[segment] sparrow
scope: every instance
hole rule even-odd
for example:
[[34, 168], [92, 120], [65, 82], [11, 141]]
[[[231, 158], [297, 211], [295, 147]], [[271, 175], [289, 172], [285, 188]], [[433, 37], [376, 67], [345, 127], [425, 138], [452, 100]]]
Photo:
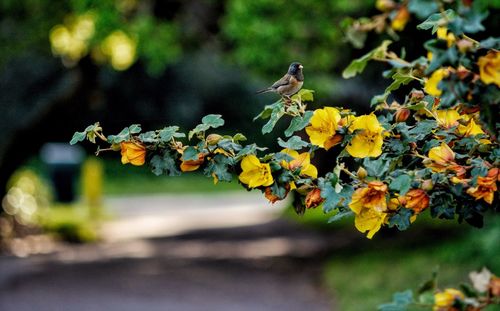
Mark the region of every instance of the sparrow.
[[297, 62], [293, 62], [289, 67], [288, 72], [284, 76], [269, 87], [265, 89], [255, 92], [258, 94], [269, 92], [275, 92], [284, 97], [289, 98], [300, 90], [303, 84], [304, 76], [302, 71], [303, 65]]

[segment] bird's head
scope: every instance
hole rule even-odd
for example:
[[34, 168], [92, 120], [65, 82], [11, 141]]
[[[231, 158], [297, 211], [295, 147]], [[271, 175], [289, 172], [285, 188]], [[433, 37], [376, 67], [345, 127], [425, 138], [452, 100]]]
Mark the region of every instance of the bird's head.
[[297, 62], [293, 62], [289, 67], [288, 72], [288, 74], [292, 75], [296, 75], [300, 73], [302, 71], [303, 65]]

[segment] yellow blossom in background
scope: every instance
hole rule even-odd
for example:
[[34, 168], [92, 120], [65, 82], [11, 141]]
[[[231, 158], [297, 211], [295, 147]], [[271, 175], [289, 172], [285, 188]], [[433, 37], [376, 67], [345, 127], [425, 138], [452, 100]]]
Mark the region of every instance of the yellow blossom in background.
[[456, 289], [451, 288], [447, 288], [443, 292], [439, 292], [434, 295], [434, 302], [433, 311], [451, 311], [455, 309], [452, 309], [452, 308], [455, 302], [455, 300], [462, 300], [465, 298], [464, 294], [460, 291]]
[[145, 146], [141, 143], [137, 142], [123, 142], [120, 144], [121, 148], [121, 154], [122, 156], [121, 161], [123, 165], [129, 163], [136, 166], [140, 166], [144, 164], [146, 155], [146, 150]]
[[406, 6], [402, 6], [398, 11], [395, 16], [391, 23], [391, 28], [397, 31], [403, 31], [410, 18], [410, 14]]
[[259, 159], [254, 155], [245, 156], [241, 162], [242, 173], [239, 176], [240, 182], [246, 184], [251, 188], [262, 186], [269, 186], [274, 182], [271, 172], [270, 165], [266, 163], [261, 163]]
[[428, 158], [423, 161], [424, 165], [429, 168], [431, 168], [435, 172], [443, 172], [447, 170], [450, 166], [455, 165], [454, 161], [455, 157], [455, 154], [447, 144], [443, 142], [440, 146], [435, 147], [431, 148], [428, 154]]
[[498, 168], [493, 168], [488, 171], [487, 176], [483, 177], [479, 176], [477, 179], [477, 183], [476, 187], [472, 187], [467, 189], [467, 193], [472, 196], [477, 200], [483, 199], [489, 204], [493, 204], [494, 195], [498, 189], [496, 183], [500, 176]]
[[436, 117], [439, 125], [445, 128], [449, 128], [459, 125], [458, 120], [460, 119], [460, 115], [456, 110], [452, 109], [447, 109], [445, 110], [437, 110], [436, 113]]
[[342, 137], [336, 133], [339, 121], [341, 120], [341, 116], [339, 110], [335, 108], [331, 107], [326, 107], [324, 108], [315, 110], [312, 117], [310, 121], [310, 126], [306, 127], [306, 132], [308, 135], [312, 144], [323, 148], [327, 150], [337, 144], [341, 141]]
[[351, 156], [359, 158], [372, 157], [377, 157], [382, 153], [383, 137], [383, 127], [382, 127], [374, 114], [373, 114], [356, 117], [349, 128], [350, 133], [351, 132], [357, 131], [354, 137], [346, 148], [346, 150]]
[[307, 176], [314, 178], [318, 178], [317, 177], [318, 172], [316, 167], [310, 163], [310, 153], [306, 152], [299, 154], [297, 151], [289, 149], [283, 149], [281, 152], [286, 154], [293, 158], [290, 162], [282, 161], [281, 164], [284, 168], [291, 171], [295, 171], [296, 169], [300, 168], [300, 175]]
[[367, 236], [370, 240], [376, 232], [380, 229], [387, 216], [386, 212], [387, 210], [387, 202], [386, 195], [388, 190], [387, 185], [380, 181], [374, 181], [368, 183], [367, 187], [357, 189], [353, 194], [348, 207], [355, 213], [355, 227], [361, 232], [367, 232]]
[[439, 96], [442, 94], [442, 90], [438, 88], [438, 84], [448, 75], [448, 70], [443, 68], [440, 68], [433, 72], [429, 79], [425, 82], [424, 89], [427, 93], [433, 96]]
[[93, 15], [89, 13], [75, 17], [67, 17], [68, 23], [57, 25], [52, 28], [49, 34], [49, 38], [53, 54], [58, 56], [62, 56], [72, 62], [77, 62], [88, 53], [88, 42], [93, 37], [95, 30], [95, 24]]
[[450, 32], [449, 33], [447, 28], [443, 26], [437, 28], [437, 37], [442, 40], [447, 41], [447, 46], [450, 47], [451, 47], [456, 40], [456, 39], [453, 33]]
[[480, 74], [480, 80], [486, 84], [494, 84], [498, 87], [500, 87], [500, 52], [496, 51], [491, 51], [486, 55], [479, 58], [478, 63]]
[[104, 40], [101, 44], [101, 51], [104, 56], [108, 59], [112, 67], [116, 70], [125, 70], [129, 68], [134, 62], [136, 58], [136, 41], [122, 31], [120, 30], [116, 30], [107, 37]]

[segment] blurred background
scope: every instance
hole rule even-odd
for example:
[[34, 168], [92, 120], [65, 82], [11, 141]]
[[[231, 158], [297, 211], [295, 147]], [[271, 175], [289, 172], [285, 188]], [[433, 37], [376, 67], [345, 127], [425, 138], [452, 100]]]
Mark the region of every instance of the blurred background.
[[[287, 202], [270, 206], [260, 193], [245, 193], [236, 182], [214, 186], [211, 180], [195, 173], [179, 177], [154, 176], [146, 167], [122, 166], [118, 154], [93, 155], [95, 145], [84, 144], [71, 149], [68, 143], [74, 133], [99, 120], [106, 134], [113, 134], [133, 123], [140, 123], [146, 131], [176, 124], [189, 131], [206, 113], [222, 114], [226, 122], [225, 131], [245, 133], [250, 142], [271, 147], [277, 136], [260, 134], [261, 121], [251, 121], [264, 107], [277, 99], [273, 94], [257, 96], [253, 93], [280, 78], [293, 60], [304, 64], [305, 88], [315, 90], [316, 108], [325, 105], [343, 106], [361, 112], [368, 111], [371, 97], [382, 92], [388, 83], [379, 77], [384, 66], [372, 63], [362, 77], [344, 81], [340, 74], [350, 61], [379, 44], [384, 36], [368, 35], [364, 49], [352, 47], [345, 39], [346, 18], [377, 14], [373, 0], [302, 1], [256, 0], [69, 0], [0, 0], [0, 197], [3, 201], [0, 216], [0, 310], [62, 310], [274, 310], [374, 310], [377, 304], [390, 300], [393, 291], [417, 287], [438, 267], [445, 283], [465, 279], [465, 271], [485, 266], [500, 274], [500, 219], [492, 217], [483, 230], [423, 218], [407, 232], [382, 231], [372, 243], [354, 231], [352, 218], [331, 225], [320, 210], [308, 211], [304, 217], [295, 216]], [[420, 43], [428, 39], [429, 33], [414, 30], [418, 20], [412, 20], [393, 47], [396, 52], [405, 45], [408, 59], [424, 54]], [[486, 38], [498, 29], [498, 1], [490, 1], [492, 13], [485, 23], [488, 30], [479, 36]], [[328, 167], [328, 158], [316, 164]]]

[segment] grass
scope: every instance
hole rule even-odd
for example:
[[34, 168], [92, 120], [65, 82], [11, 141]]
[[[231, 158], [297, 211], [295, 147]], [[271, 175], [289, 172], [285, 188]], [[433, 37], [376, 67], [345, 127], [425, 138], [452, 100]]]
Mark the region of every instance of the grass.
[[[324, 276], [326, 284], [335, 299], [338, 309], [343, 311], [376, 310], [377, 305], [391, 301], [393, 293], [410, 289], [416, 290], [422, 283], [430, 278], [433, 271], [439, 267], [439, 287], [458, 286], [460, 282], [467, 281], [468, 273], [473, 270], [478, 270], [485, 266], [498, 275], [500, 270], [500, 218], [496, 217], [482, 230], [467, 228], [465, 224], [458, 228], [463, 233], [458, 235], [456, 230], [451, 230], [450, 235], [457, 234], [457, 237], [442, 240], [436, 243], [434, 238], [423, 236], [419, 243], [409, 242], [405, 244], [404, 232], [402, 243], [396, 247], [392, 244], [385, 244], [383, 240], [374, 241], [370, 249], [346, 249], [334, 255], [328, 262], [326, 266]], [[490, 306], [487, 311], [500, 310], [500, 306]]]

